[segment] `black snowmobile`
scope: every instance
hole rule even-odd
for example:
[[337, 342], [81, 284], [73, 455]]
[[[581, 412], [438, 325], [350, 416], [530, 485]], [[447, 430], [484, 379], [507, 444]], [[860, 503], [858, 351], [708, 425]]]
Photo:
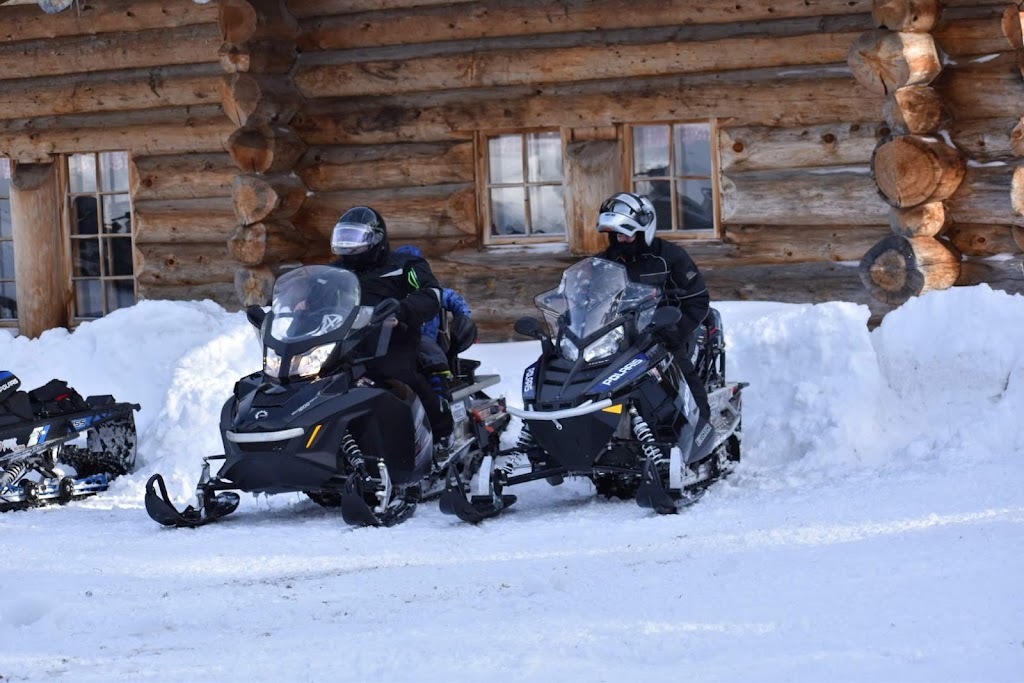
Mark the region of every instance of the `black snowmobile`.
[[[413, 391], [399, 382], [377, 383], [366, 374], [366, 362], [387, 352], [398, 303], [388, 299], [375, 307], [361, 306], [358, 277], [346, 270], [325, 266], [306, 266], [282, 275], [275, 285], [270, 313], [255, 305], [247, 310], [249, 320], [258, 330], [264, 350], [263, 370], [241, 379], [222, 409], [220, 425], [225, 454], [205, 458], [196, 492], [197, 504], [179, 512], [171, 503], [162, 477], [158, 473], [148, 480], [145, 501], [149, 515], [164, 526], [195, 527], [221, 518], [237, 509], [240, 495], [228, 489], [257, 493], [303, 492], [324, 507], [341, 507], [343, 519], [353, 525], [391, 526], [411, 516], [418, 502], [443, 492], [445, 467], [497, 451], [500, 435], [510, 421], [502, 399], [489, 398], [482, 390], [499, 382], [498, 375], [474, 375], [478, 362], [456, 358], [474, 339], [455, 344], [449, 349], [456, 378], [451, 387], [454, 431], [447, 448], [435, 448], [423, 404]], [[210, 460], [224, 460], [215, 477], [210, 474]]]
[[514, 327], [519, 334], [541, 340], [542, 356], [524, 371], [522, 389], [524, 409], [507, 408], [525, 423], [517, 447], [483, 460], [479, 469], [461, 470], [451, 466], [440, 509], [472, 523], [496, 514], [508, 504], [503, 488], [541, 478], [556, 486], [567, 476], [588, 476], [602, 495], [635, 499], [641, 505], [664, 515], [695, 501], [709, 484], [729, 472], [740, 459], [741, 392], [746, 383], [726, 382], [724, 344], [719, 313], [713, 308], [698, 331], [694, 362], [708, 387], [711, 421], [701, 420], [694, 398], [672, 355], [659, 340], [659, 333], [674, 326], [681, 317], [676, 307], [659, 307], [663, 293], [656, 287], [630, 282], [623, 265], [592, 257], [567, 268], [557, 289], [542, 293], [534, 299], [548, 322], [550, 337], [535, 318], [521, 318]]
[[[64, 504], [106, 490], [112, 478], [132, 472], [135, 465], [137, 439], [133, 412], [141, 407], [137, 404], [118, 403], [109, 395], [83, 397], [61, 380], [54, 380], [37, 389], [27, 392], [19, 390], [20, 380], [8, 371], [0, 371], [0, 512], [40, 506], [52, 503]], [[70, 466], [75, 472], [68, 475], [62, 466]]]

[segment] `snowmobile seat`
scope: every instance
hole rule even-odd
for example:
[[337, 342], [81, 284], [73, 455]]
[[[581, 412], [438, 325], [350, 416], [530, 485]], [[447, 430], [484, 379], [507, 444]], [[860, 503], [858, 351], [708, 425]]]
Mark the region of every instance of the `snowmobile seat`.
[[68, 386], [65, 380], [55, 379], [40, 387], [27, 393], [32, 406], [32, 411], [35, 416], [46, 417], [79, 411], [88, 410], [89, 406], [81, 395], [76, 391]]
[[30, 401], [26, 392], [20, 391], [15, 391], [0, 402], [0, 425], [7, 425], [25, 421], [31, 421], [34, 417]]

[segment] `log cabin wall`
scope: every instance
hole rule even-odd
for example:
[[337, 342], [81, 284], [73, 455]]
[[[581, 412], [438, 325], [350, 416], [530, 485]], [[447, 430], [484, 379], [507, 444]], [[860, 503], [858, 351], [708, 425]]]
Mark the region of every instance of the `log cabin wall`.
[[[138, 297], [184, 299], [211, 297], [226, 305], [237, 307], [232, 281], [236, 265], [225, 244], [236, 222], [231, 199], [232, 181], [238, 172], [226, 151], [226, 142], [234, 127], [223, 111], [219, 86], [225, 74], [218, 60], [219, 36], [216, 4], [201, 5], [188, 0], [84, 0], [55, 15], [45, 14], [37, 4], [0, 5], [0, 154], [24, 166], [37, 162], [59, 165], [60, 155], [81, 152], [127, 151], [132, 162], [130, 181], [134, 212], [135, 271]], [[27, 330], [23, 319], [22, 333], [35, 334], [42, 330]], [[53, 240], [63, 243], [63, 235], [52, 235]]]
[[[420, 245], [445, 283], [466, 291], [489, 338], [506, 338], [514, 317], [533, 313], [532, 295], [557, 283], [560, 271], [575, 255], [481, 246], [474, 136], [477, 132], [558, 127], [570, 151], [596, 135], [624, 147], [622, 124], [717, 119], [721, 239], [685, 242], [704, 272], [715, 299], [754, 299], [805, 302], [845, 300], [868, 304], [876, 321], [893, 306], [872, 299], [857, 276], [857, 264], [872, 245], [891, 233], [888, 207], [880, 197], [871, 172], [872, 152], [891, 131], [885, 122], [884, 101], [853, 80], [846, 58], [855, 39], [875, 27], [870, 0], [831, 1], [777, 0], [742, 4], [637, 0], [477, 2], [287, 0], [299, 22], [301, 55], [293, 76], [307, 103], [292, 124], [310, 148], [297, 171], [313, 193], [294, 220], [313, 244], [314, 258], [326, 259], [329, 229], [342, 210], [358, 202], [376, 206], [388, 220], [394, 242]], [[1020, 85], [1015, 56], [1000, 28], [1006, 2], [950, 0], [933, 34], [951, 61], [937, 86], [957, 116], [952, 136], [972, 159], [972, 174], [951, 207], [963, 228], [953, 239], [963, 240], [971, 226], [990, 226], [993, 240], [1013, 223], [1007, 174], [992, 164], [1009, 151], [1009, 139], [993, 140], [1020, 120]]]

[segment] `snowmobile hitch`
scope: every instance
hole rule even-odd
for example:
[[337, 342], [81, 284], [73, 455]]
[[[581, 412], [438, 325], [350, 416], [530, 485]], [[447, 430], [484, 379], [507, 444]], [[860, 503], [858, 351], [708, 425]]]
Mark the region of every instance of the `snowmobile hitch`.
[[[453, 514], [463, 521], [475, 524], [498, 514], [503, 510], [516, 502], [517, 497], [513, 495], [499, 495], [495, 492], [489, 495], [473, 495], [470, 500], [465, 493], [466, 488], [454, 464], [448, 467], [446, 475], [446, 486], [439, 502], [441, 512], [445, 514]], [[489, 456], [478, 471], [482, 472], [486, 469], [489, 476]]]
[[215, 493], [215, 488], [208, 483], [201, 482], [197, 490], [199, 508], [190, 505], [180, 513], [170, 501], [164, 480], [160, 474], [154, 474], [146, 483], [145, 505], [147, 512], [153, 520], [165, 526], [183, 528], [194, 528], [217, 520], [233, 512], [240, 503], [240, 495], [230, 491]]

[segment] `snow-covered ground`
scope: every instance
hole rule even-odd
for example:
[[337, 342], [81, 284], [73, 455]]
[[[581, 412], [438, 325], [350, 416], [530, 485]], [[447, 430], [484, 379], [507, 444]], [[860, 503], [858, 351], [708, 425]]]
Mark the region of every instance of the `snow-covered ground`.
[[[370, 680], [393, 681], [692, 681], [1022, 681], [1024, 671], [1024, 299], [981, 287], [930, 293], [903, 306], [869, 334], [866, 309], [852, 304], [798, 305], [722, 302], [730, 379], [746, 380], [743, 460], [736, 474], [679, 516], [659, 517], [629, 502], [598, 500], [586, 481], [518, 486], [519, 502], [505, 515], [473, 527], [441, 514], [434, 503], [421, 506], [410, 521], [391, 529], [349, 528], [339, 515], [298, 496], [244, 497], [240, 510], [222, 523], [197, 530], [166, 530], [150, 520], [142, 508], [143, 484], [152, 472], [163, 472], [180, 505], [192, 494], [202, 456], [220, 450], [216, 416], [235, 379], [259, 367], [259, 345], [243, 317], [208, 303], [145, 302], [69, 333], [53, 330], [34, 342], [0, 332], [0, 366], [16, 373], [28, 389], [58, 376], [85, 394], [107, 394], [141, 404], [139, 470], [97, 497], [62, 507], [0, 514], [0, 681]], [[475, 346], [468, 355], [503, 377], [502, 392], [517, 405], [519, 375], [538, 350], [534, 342]]]

